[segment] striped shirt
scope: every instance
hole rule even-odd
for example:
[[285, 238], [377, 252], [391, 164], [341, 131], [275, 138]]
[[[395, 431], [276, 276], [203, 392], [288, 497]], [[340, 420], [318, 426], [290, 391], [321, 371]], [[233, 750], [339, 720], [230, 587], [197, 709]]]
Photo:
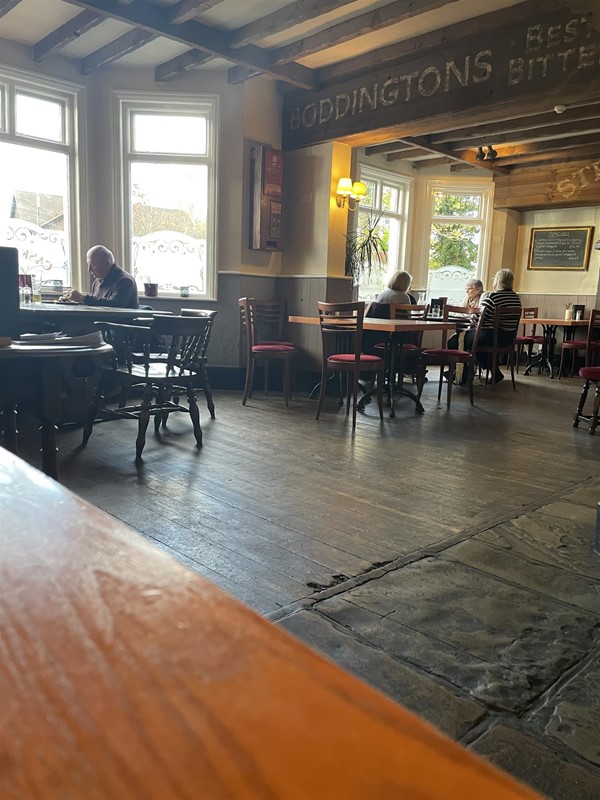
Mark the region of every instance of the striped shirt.
[[482, 328], [492, 329], [494, 325], [494, 317], [496, 307], [515, 308], [515, 313], [501, 317], [501, 323], [500, 330], [513, 331], [518, 327], [521, 315], [522, 305], [518, 294], [511, 289], [503, 289], [505, 290], [493, 291], [484, 294], [481, 299], [480, 304], [481, 313], [483, 314], [482, 324]]

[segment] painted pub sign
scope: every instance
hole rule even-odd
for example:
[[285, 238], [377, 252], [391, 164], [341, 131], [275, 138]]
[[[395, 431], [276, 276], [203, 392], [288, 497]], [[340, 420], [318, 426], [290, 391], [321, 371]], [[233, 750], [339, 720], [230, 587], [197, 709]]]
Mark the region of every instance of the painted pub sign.
[[549, 108], [557, 101], [568, 102], [597, 82], [600, 98], [600, 35], [583, 16], [564, 11], [559, 11], [540, 15], [517, 25], [482, 31], [479, 35], [455, 41], [449, 46], [343, 82], [315, 91], [293, 91], [283, 96], [283, 148], [289, 150], [370, 130], [401, 125], [408, 122], [534, 96], [549, 96]]

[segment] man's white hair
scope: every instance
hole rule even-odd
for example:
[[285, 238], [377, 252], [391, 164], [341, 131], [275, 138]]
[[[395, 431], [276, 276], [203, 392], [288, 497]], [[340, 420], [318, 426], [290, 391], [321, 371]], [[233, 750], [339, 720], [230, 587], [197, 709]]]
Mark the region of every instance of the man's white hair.
[[89, 261], [92, 257], [96, 257], [100, 256], [100, 260], [105, 262], [108, 265], [112, 265], [115, 261], [113, 253], [109, 249], [102, 245], [98, 245], [91, 247], [87, 254], [87, 258]]

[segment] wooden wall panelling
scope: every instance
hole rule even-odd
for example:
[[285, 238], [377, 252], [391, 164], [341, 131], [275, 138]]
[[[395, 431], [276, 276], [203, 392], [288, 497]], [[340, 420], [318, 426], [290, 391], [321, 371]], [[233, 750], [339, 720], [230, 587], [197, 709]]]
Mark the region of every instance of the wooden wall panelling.
[[583, 162], [575, 162], [558, 165], [547, 165], [532, 169], [524, 169], [507, 176], [495, 176], [494, 208], [528, 209], [575, 206], [591, 206], [600, 204], [600, 159]]

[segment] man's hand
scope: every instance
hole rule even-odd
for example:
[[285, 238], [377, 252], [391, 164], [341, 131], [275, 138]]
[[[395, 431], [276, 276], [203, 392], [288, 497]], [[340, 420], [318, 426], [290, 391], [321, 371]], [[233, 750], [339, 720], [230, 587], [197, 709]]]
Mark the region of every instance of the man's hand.
[[81, 303], [83, 294], [76, 290], [72, 289], [65, 293], [64, 298], [67, 302]]

